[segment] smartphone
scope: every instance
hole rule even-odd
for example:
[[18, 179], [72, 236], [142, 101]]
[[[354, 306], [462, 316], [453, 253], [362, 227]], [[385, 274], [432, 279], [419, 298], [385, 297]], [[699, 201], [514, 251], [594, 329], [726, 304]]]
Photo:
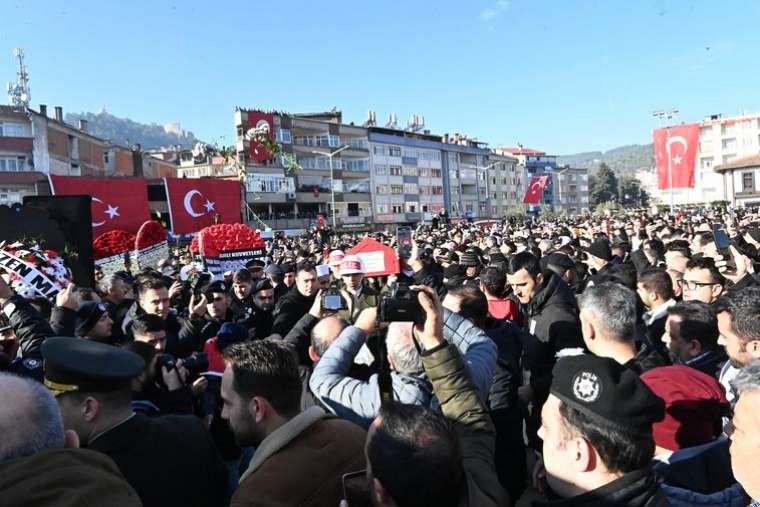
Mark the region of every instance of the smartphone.
[[412, 228], [407, 226], [397, 227], [397, 244], [398, 256], [401, 258], [410, 258], [412, 250]]
[[730, 248], [731, 241], [726, 231], [719, 226], [714, 224], [712, 227], [713, 231], [714, 242], [719, 254], [721, 255], [726, 262], [726, 268], [730, 271], [736, 271], [736, 264]]
[[343, 494], [343, 499], [346, 500], [350, 507], [368, 507], [372, 505], [369, 489], [366, 476], [366, 469], [360, 471], [344, 474], [341, 478]]

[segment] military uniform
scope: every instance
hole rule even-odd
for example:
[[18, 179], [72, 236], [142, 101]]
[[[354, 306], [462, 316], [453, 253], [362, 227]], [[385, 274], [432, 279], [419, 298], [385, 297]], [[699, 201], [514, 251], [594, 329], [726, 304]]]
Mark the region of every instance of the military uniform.
[[[131, 413], [128, 417], [83, 442], [89, 448], [106, 454], [113, 460], [129, 483], [137, 492], [145, 507], [223, 505], [227, 475], [225, 466], [210, 436], [197, 417], [184, 415], [149, 418], [141, 414]], [[73, 338], [50, 338], [41, 347], [46, 366], [45, 383], [56, 396], [64, 396], [74, 392], [91, 393], [95, 396], [99, 393], [115, 392], [129, 388], [132, 379], [143, 371], [145, 363], [140, 356], [126, 350], [92, 341]], [[131, 412], [131, 407], [126, 407], [126, 413]]]

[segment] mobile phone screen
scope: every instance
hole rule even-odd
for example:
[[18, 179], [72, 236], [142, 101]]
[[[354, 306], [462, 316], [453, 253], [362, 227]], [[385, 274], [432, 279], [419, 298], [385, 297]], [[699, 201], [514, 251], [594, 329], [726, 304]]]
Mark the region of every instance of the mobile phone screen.
[[724, 229], [717, 227], [713, 227], [713, 233], [716, 246], [719, 250], [725, 249], [730, 246], [730, 239]]
[[412, 231], [410, 227], [403, 226], [397, 228], [397, 239], [398, 251], [399, 257], [407, 258], [411, 257], [412, 245]]

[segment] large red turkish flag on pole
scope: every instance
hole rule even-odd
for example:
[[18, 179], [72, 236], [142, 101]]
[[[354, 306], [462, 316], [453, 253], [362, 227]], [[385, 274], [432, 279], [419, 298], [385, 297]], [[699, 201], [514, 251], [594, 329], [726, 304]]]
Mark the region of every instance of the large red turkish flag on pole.
[[659, 189], [682, 188], [694, 188], [695, 170], [699, 136], [699, 124], [687, 124], [661, 129], [654, 129], [653, 136], [655, 161], [657, 172]]
[[121, 229], [129, 232], [136, 233], [142, 224], [150, 218], [150, 214], [147, 193], [147, 183], [145, 179], [139, 178], [99, 179], [66, 176], [48, 175], [53, 195], [89, 195], [93, 198], [91, 204], [93, 237], [97, 237], [103, 233], [115, 229]]
[[241, 223], [241, 187], [239, 181], [205, 178], [196, 179], [190, 178], [164, 178], [173, 233], [178, 234], [196, 232], [207, 226], [217, 223]]
[[548, 176], [536, 176], [531, 179], [523, 201], [524, 204], [535, 204], [539, 203], [545, 187], [549, 178]]

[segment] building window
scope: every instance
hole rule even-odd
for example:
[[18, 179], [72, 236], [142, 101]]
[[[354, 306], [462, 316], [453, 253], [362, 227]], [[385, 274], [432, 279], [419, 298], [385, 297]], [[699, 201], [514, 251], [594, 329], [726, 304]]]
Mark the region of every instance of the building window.
[[378, 214], [385, 214], [389, 213], [389, 205], [387, 204], [378, 204], [377, 203], [376, 208]]
[[397, 214], [403, 213], [403, 205], [399, 205], [401, 204], [397, 205], [391, 205], [392, 213]]
[[419, 192], [417, 183], [407, 183], [403, 185], [405, 195], [406, 194], [416, 194]]
[[402, 185], [391, 185], [391, 193], [394, 194], [403, 194], [404, 192], [404, 186]]
[[442, 195], [443, 193], [443, 187], [441, 186], [434, 186], [430, 188], [432, 188], [432, 191], [433, 195]]
[[0, 172], [17, 172], [26, 170], [26, 156], [17, 156], [15, 157], [0, 157]]
[[402, 174], [402, 167], [400, 166], [390, 166], [390, 175], [395, 176], [401, 176]]
[[279, 142], [288, 144], [292, 143], [292, 139], [291, 132], [289, 129], [279, 129], [278, 132], [278, 138]]
[[377, 194], [388, 194], [390, 190], [389, 186], [387, 185], [377, 185], [376, 190], [377, 188]]
[[404, 166], [402, 169], [402, 174], [405, 176], [414, 176], [414, 177], [418, 176], [418, 171], [416, 167], [412, 167]]
[[419, 176], [422, 177], [430, 177], [430, 169], [428, 168], [420, 168], [419, 171]]
[[387, 155], [386, 147], [378, 145], [374, 145], [373, 147], [373, 151], [374, 155], [383, 156]]
[[375, 165], [375, 174], [378, 175], [387, 175], [388, 173], [388, 166], [384, 165]]
[[388, 147], [388, 156], [395, 157], [401, 157], [401, 148], [395, 147]]
[[410, 158], [414, 158], [414, 159], [418, 158], [417, 150], [416, 150], [412, 148], [403, 148], [402, 152], [402, 156], [405, 157]]
[[441, 169], [430, 169], [431, 174], [431, 178], [432, 177], [440, 178], [442, 176], [442, 172]]
[[30, 137], [30, 133], [29, 129], [26, 124], [11, 122], [0, 122], [0, 137]]
[[419, 205], [419, 203], [415, 202], [405, 202], [405, 209], [407, 213], [416, 213], [418, 209]]
[[708, 169], [712, 167], [713, 163], [713, 158], [711, 157], [709, 158], [705, 158], [701, 159], [701, 165], [703, 169]]
[[754, 172], [742, 172], [742, 192], [748, 192], [753, 193], [755, 190], [754, 176]]

